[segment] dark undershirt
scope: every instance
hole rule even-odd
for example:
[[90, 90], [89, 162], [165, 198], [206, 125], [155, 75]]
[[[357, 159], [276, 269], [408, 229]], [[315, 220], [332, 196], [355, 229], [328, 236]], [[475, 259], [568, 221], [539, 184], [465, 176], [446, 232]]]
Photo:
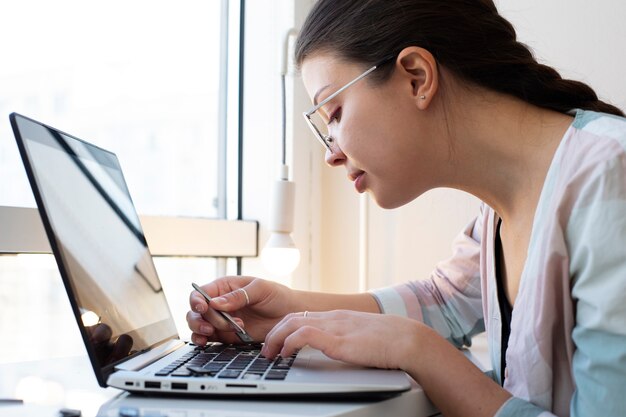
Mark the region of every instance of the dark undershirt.
[[497, 226], [494, 246], [495, 272], [497, 287], [497, 293], [501, 316], [502, 325], [501, 346], [501, 380], [503, 385], [505, 380], [506, 358], [506, 352], [510, 335], [510, 328], [512, 312], [513, 309], [507, 297], [502, 277], [502, 267], [501, 263], [502, 257], [502, 245], [500, 235], [501, 218]]

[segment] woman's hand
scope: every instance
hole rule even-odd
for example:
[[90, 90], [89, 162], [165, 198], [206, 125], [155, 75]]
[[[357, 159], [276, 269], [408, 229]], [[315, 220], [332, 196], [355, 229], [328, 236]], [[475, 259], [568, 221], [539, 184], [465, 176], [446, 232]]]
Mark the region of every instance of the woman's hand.
[[287, 314], [297, 310], [294, 292], [287, 287], [273, 282], [253, 277], [235, 276], [227, 276], [216, 280], [202, 287], [212, 299], [209, 307], [206, 301], [197, 291], [193, 291], [190, 296], [190, 305], [191, 309], [187, 314], [188, 325], [192, 332], [192, 342], [198, 345], [203, 345], [210, 341], [217, 341], [229, 343], [240, 343], [231, 326], [213, 309], [228, 312], [256, 341], [262, 341], [268, 332]]
[[364, 366], [392, 369], [406, 369], [406, 364], [417, 350], [416, 341], [421, 324], [411, 319], [396, 316], [341, 310], [326, 312], [308, 312], [305, 318], [304, 313], [293, 313], [288, 315], [273, 328], [267, 335], [262, 353], [270, 359], [279, 354], [283, 357], [287, 357], [299, 349], [307, 345], [319, 350], [331, 358]]

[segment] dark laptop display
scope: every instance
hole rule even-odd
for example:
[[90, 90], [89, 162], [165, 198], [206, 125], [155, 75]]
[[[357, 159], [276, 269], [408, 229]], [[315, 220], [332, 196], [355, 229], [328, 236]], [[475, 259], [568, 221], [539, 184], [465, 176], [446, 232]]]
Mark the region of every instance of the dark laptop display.
[[151, 258], [141, 226], [126, 185], [117, 157], [113, 154], [54, 129], [17, 114], [11, 114], [11, 121], [33, 190], [47, 232], [76, 317], [90, 357], [97, 375], [105, 378], [99, 383], [103, 386], [115, 363], [167, 340], [177, 337], [177, 332]]

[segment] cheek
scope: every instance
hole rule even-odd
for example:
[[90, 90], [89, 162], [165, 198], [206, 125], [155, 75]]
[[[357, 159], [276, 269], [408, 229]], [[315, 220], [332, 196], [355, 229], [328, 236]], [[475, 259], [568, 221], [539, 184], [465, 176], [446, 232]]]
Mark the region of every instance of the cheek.
[[337, 134], [338, 142], [343, 152], [356, 163], [366, 163], [370, 165], [384, 157], [391, 152], [395, 139], [399, 132], [397, 119], [383, 109], [363, 106], [353, 106], [351, 112], [344, 112]]
[[358, 160], [366, 164], [362, 169], [380, 175], [391, 176], [395, 171], [407, 169], [411, 164], [411, 159], [415, 157], [416, 148], [413, 143], [412, 129], [407, 122], [407, 119], [393, 109], [388, 108], [378, 113], [359, 118], [359, 123], [346, 124], [346, 145]]
[[345, 148], [342, 148], [350, 160], [359, 168], [368, 172], [368, 188], [379, 206], [386, 209], [399, 207], [411, 201], [432, 187], [431, 178], [434, 161], [434, 155], [428, 144], [428, 138], [415, 134], [421, 130], [412, 122], [414, 115], [403, 114], [399, 109], [391, 109], [375, 116], [362, 118], [358, 124], [345, 125]]

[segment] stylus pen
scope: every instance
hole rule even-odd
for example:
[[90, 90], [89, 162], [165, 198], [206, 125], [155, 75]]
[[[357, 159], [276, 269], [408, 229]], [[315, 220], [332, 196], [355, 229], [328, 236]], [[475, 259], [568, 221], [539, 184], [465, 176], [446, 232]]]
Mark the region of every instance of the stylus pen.
[[[235, 329], [237, 335], [242, 342], [247, 343], [253, 343], [254, 341], [252, 337], [240, 326], [239, 326], [229, 314], [225, 312], [217, 310], [214, 310], [220, 315], [227, 321], [229, 322], [231, 326]], [[192, 283], [193, 288], [201, 294], [206, 300], [210, 307], [211, 298], [201, 287], [194, 283]]]

